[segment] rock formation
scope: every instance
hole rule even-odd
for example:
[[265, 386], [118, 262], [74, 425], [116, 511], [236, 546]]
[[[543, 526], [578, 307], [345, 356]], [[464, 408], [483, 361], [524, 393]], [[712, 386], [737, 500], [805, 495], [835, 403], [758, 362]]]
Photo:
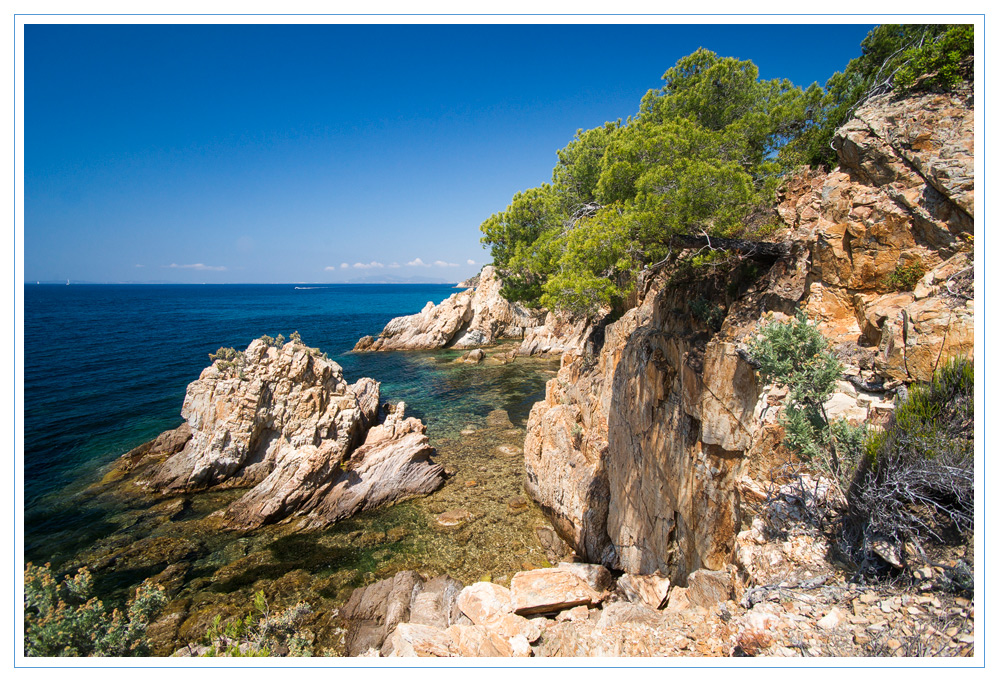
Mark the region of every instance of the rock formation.
[[[800, 533], [805, 506], [787, 490], [752, 520], [751, 529], [740, 534], [738, 547], [749, 573], [699, 570], [684, 578], [685, 587], [670, 587], [663, 577], [623, 574], [614, 588], [604, 567], [582, 564], [561, 564], [555, 568], [516, 574], [510, 588], [483, 581], [465, 587], [445, 575], [426, 580], [410, 570], [354, 591], [340, 615], [346, 627], [347, 652], [353, 656], [423, 657], [626, 656], [764, 656], [969, 655], [973, 648], [974, 604], [962, 596], [918, 594], [890, 585], [865, 588], [837, 577], [823, 538]], [[948, 569], [923, 567], [916, 570], [924, 590], [947, 580]], [[540, 593], [526, 593], [522, 587], [535, 584], [540, 572], [546, 573]], [[518, 606], [518, 600], [543, 607], [526, 617]]]
[[475, 288], [454, 294], [436, 306], [430, 301], [420, 313], [391, 320], [377, 338], [363, 337], [355, 347], [355, 351], [368, 351], [414, 349], [430, 349], [446, 347], [467, 348], [491, 344], [500, 339], [518, 339], [524, 337], [525, 329], [542, 325], [544, 314], [507, 301], [500, 294], [502, 283], [492, 266], [485, 266], [479, 276]]
[[[834, 139], [842, 167], [830, 173], [808, 170], [788, 180], [780, 191], [778, 210], [787, 227], [773, 238], [790, 244], [789, 256], [778, 258], [755, 280], [734, 271], [693, 278], [669, 265], [639, 278], [640, 304], [563, 357], [562, 367], [530, 414], [525, 444], [526, 488], [582, 559], [644, 576], [658, 571], [680, 588], [697, 569], [722, 571], [733, 561], [741, 514], [741, 481], [780, 447], [780, 427], [775, 423], [781, 388], [764, 389], [740, 349], [766, 315], [786, 316], [802, 305], [849, 368], [828, 406], [831, 419], [843, 417], [854, 422], [882, 418], [892, 407], [890, 390], [899, 383], [929, 379], [940, 361], [973, 352], [972, 221], [972, 110], [965, 95], [931, 93], [897, 101], [885, 96], [868, 102]], [[720, 324], [702, 314], [706, 302], [723, 306], [726, 315]], [[907, 277], [917, 282], [906, 292]]]
[[373, 351], [454, 348], [473, 348], [491, 345], [501, 340], [523, 340], [515, 353], [524, 356], [547, 355], [559, 356], [566, 351], [581, 348], [593, 328], [593, 321], [529, 308], [510, 302], [501, 296], [502, 281], [493, 266], [485, 266], [479, 275], [467, 282], [474, 282], [474, 288], [454, 294], [435, 306], [431, 301], [417, 314], [395, 318], [388, 323], [378, 337], [366, 336], [357, 341], [354, 351]]
[[[432, 450], [419, 420], [404, 417], [404, 404], [380, 406], [379, 384], [367, 377], [348, 385], [339, 365], [296, 340], [277, 348], [260, 338], [230, 359], [216, 359], [187, 390], [181, 413], [186, 422], [181, 431], [189, 435], [181, 448], [170, 439], [172, 454], [142, 478], [145, 486], [166, 493], [216, 488], [247, 487], [248, 491], [225, 510], [225, 518], [233, 527], [252, 528], [297, 514], [308, 514], [308, 525], [323, 525], [368, 509], [433, 491], [443, 483], [443, 469], [431, 461]], [[165, 449], [150, 448], [154, 456]]]

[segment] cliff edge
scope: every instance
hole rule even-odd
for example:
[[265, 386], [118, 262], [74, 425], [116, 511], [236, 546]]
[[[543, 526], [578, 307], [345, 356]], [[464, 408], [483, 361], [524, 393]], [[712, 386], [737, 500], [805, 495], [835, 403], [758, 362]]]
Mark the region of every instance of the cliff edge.
[[778, 210], [785, 225], [772, 239], [789, 243], [789, 256], [775, 259], [721, 259], [722, 267], [692, 268], [689, 250], [639, 278], [640, 304], [593, 336], [590, 348], [565, 354], [558, 376], [547, 384], [546, 398], [531, 410], [525, 444], [526, 488], [582, 559], [636, 574], [662, 573], [680, 586], [696, 569], [723, 570], [736, 559], [737, 537], [743, 525], [741, 508], [761, 491], [763, 478], [790, 455], [781, 446], [783, 430], [777, 423], [782, 388], [762, 385], [742, 349], [764, 319], [787, 317], [801, 306], [827, 337], [848, 369], [826, 407], [831, 419], [842, 417], [854, 423], [882, 420], [892, 410], [895, 387], [915, 380], [926, 381], [947, 358], [972, 355], [974, 338], [973, 243], [973, 111], [968, 91], [948, 94], [934, 93], [901, 99], [884, 96], [867, 102], [833, 140], [842, 166], [833, 172], [806, 170], [787, 180], [780, 192]]

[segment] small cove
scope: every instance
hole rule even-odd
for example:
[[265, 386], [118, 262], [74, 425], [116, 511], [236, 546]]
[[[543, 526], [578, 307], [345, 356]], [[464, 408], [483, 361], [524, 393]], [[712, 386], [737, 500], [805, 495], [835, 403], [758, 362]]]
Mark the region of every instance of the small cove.
[[[450, 472], [446, 484], [434, 494], [348, 519], [321, 531], [298, 532], [294, 521], [243, 534], [220, 529], [213, 514], [241, 494], [238, 490], [216, 491], [169, 498], [148, 495], [127, 483], [87, 491], [122, 452], [181, 422], [177, 416], [183, 396], [167, 381], [159, 391], [173, 396], [147, 396], [147, 403], [164, 409], [145, 408], [142, 414], [117, 425], [105, 416], [79, 449], [104, 450], [103, 455], [56, 470], [61, 485], [27, 498], [26, 561], [49, 562], [60, 572], [86, 565], [95, 573], [97, 594], [113, 603], [123, 599], [131, 587], [151, 576], [168, 588], [173, 599], [166, 612], [179, 615], [171, 631], [157, 636], [162, 647], [178, 645], [198, 636], [212, 616], [246, 614], [253, 592], [262, 589], [276, 608], [305, 600], [316, 610], [317, 648], [337, 650], [338, 630], [330, 616], [354, 588], [410, 568], [429, 576], [446, 573], [467, 584], [485, 578], [504, 583], [520, 569], [547, 565], [550, 557], [542, 541], [549, 527], [541, 512], [523, 493], [523, 447], [525, 423], [531, 406], [544, 395], [544, 384], [556, 371], [557, 362], [521, 358], [505, 365], [455, 363], [459, 351], [353, 354], [346, 351], [358, 336], [379, 329], [391, 317], [420, 309], [409, 300], [440, 300], [455, 290], [437, 285], [436, 291], [403, 292], [410, 299], [355, 330], [331, 316], [340, 328], [317, 345], [341, 364], [350, 382], [365, 374], [382, 381], [383, 400], [407, 402], [407, 413], [424, 419], [438, 461]], [[290, 287], [265, 309], [273, 315], [237, 347], [259, 335], [298, 330], [309, 344], [317, 344], [322, 323], [307, 306], [299, 319], [282, 304], [295, 301], [299, 291]], [[142, 357], [128, 373], [110, 362], [122, 355], [104, 345], [81, 345], [82, 352], [106, 351], [75, 365], [95, 376], [105, 371], [142, 385]], [[160, 354], [152, 372], [180, 374], [196, 361], [199, 369], [187, 372], [187, 381], [194, 379], [207, 360], [174, 361]], [[106, 384], [89, 384], [90, 406], [115, 389]], [[237, 298], [253, 297], [252, 292], [235, 288]], [[26, 489], [42, 489], [39, 481], [27, 481]], [[73, 348], [72, 339], [60, 339], [64, 349]], [[45, 443], [41, 435], [33, 432], [33, 444]], [[171, 345], [156, 344], [164, 355]]]

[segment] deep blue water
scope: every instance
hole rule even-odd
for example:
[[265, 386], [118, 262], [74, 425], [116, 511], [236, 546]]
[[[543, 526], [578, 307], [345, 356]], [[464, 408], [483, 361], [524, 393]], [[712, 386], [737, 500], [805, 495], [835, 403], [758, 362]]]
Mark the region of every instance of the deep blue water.
[[381, 381], [384, 400], [408, 400], [410, 413], [428, 419], [419, 397], [433, 395], [438, 402], [463, 392], [462, 387], [436, 376], [422, 354], [349, 354], [360, 335], [377, 334], [392, 317], [418, 312], [428, 301], [439, 302], [456, 291], [449, 285], [331, 285], [299, 290], [294, 285], [25, 285], [24, 389], [26, 538], [58, 522], [47, 517], [53, 500], [92, 482], [98, 469], [132, 448], [181, 423], [180, 410], [186, 388], [209, 362], [208, 355], [224, 345], [242, 349], [255, 337], [299, 332], [306, 343], [321, 349], [342, 365], [348, 382], [367, 375]]

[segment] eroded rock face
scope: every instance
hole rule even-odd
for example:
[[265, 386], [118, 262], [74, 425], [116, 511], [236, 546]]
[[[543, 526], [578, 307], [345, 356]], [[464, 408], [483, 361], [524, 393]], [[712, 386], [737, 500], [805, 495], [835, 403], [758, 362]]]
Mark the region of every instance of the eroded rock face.
[[[769, 311], [780, 319], [802, 306], [844, 360], [851, 376], [872, 391], [839, 387], [828, 408], [851, 423], [884, 419], [892, 404], [881, 385], [929, 379], [943, 360], [973, 353], [974, 297], [969, 249], [973, 239], [972, 110], [964, 95], [928, 94], [902, 100], [874, 99], [859, 110], [857, 119], [838, 131], [834, 144], [843, 164], [835, 172], [805, 171], [787, 180], [779, 194], [778, 212], [788, 227], [775, 238], [791, 243], [790, 255], [773, 263], [751, 288], [732, 280], [713, 290], [689, 281], [672, 281], [671, 265], [640, 280], [640, 304], [603, 330], [603, 345], [583, 343], [564, 355], [559, 375], [548, 383], [545, 400], [531, 410], [525, 444], [526, 488], [581, 559], [644, 575], [658, 571], [680, 587], [696, 569], [721, 570], [733, 559], [735, 537], [740, 530], [740, 481], [751, 459], [759, 460], [781, 443], [780, 396], [762, 394], [753, 369], [739, 352]], [[720, 328], [707, 327], [690, 304], [700, 298], [726, 307], [728, 313]], [[912, 292], [900, 283], [922, 272]]]
[[531, 410], [525, 447], [528, 490], [583, 559], [607, 564], [637, 575], [660, 571], [676, 582], [701, 566], [720, 568], [728, 561], [738, 524], [738, 497], [732, 485], [741, 452], [751, 440], [745, 425], [758, 399], [759, 389], [752, 369], [737, 355], [734, 343], [690, 341], [698, 334], [689, 316], [675, 317], [673, 312], [689, 294], [666, 291], [660, 281], [654, 283], [643, 304], [604, 329], [605, 343], [595, 364], [582, 355], [566, 356], [558, 377], [548, 383], [546, 399]]
[[[968, 252], [974, 238], [974, 143], [971, 92], [934, 93], [898, 100], [885, 96], [871, 100], [858, 110], [856, 118], [839, 130], [833, 142], [841, 161], [841, 169], [827, 175], [810, 171], [786, 183], [778, 208], [796, 237], [810, 246], [812, 286], [804, 300], [806, 311], [833, 342], [850, 342], [878, 348], [874, 367], [883, 377], [903, 381], [928, 381], [942, 358], [972, 355], [974, 333], [971, 285], [961, 283], [971, 278], [972, 261]], [[924, 274], [912, 292], [898, 291], [892, 275], [906, 269]]]
[[399, 623], [411, 622], [429, 629], [443, 629], [454, 623], [457, 616], [454, 605], [456, 597], [462, 587], [460, 583], [446, 576], [440, 576], [425, 582], [415, 571], [403, 571], [390, 578], [355, 590], [340, 613], [347, 626], [345, 641], [350, 656], [357, 656], [371, 649], [380, 650]]
[[380, 407], [378, 383], [365, 377], [351, 386], [344, 380], [340, 366], [296, 340], [278, 348], [256, 339], [237, 360], [214, 362], [189, 386], [181, 412], [191, 433], [182, 449], [153, 470], [143, 484], [163, 492], [191, 491], [214, 487], [252, 487], [224, 512], [227, 521], [235, 527], [252, 528], [298, 513], [309, 513], [311, 525], [326, 524], [370, 508], [433, 491], [443, 483], [443, 469], [431, 461], [432, 450], [419, 420], [403, 417], [404, 405]]

